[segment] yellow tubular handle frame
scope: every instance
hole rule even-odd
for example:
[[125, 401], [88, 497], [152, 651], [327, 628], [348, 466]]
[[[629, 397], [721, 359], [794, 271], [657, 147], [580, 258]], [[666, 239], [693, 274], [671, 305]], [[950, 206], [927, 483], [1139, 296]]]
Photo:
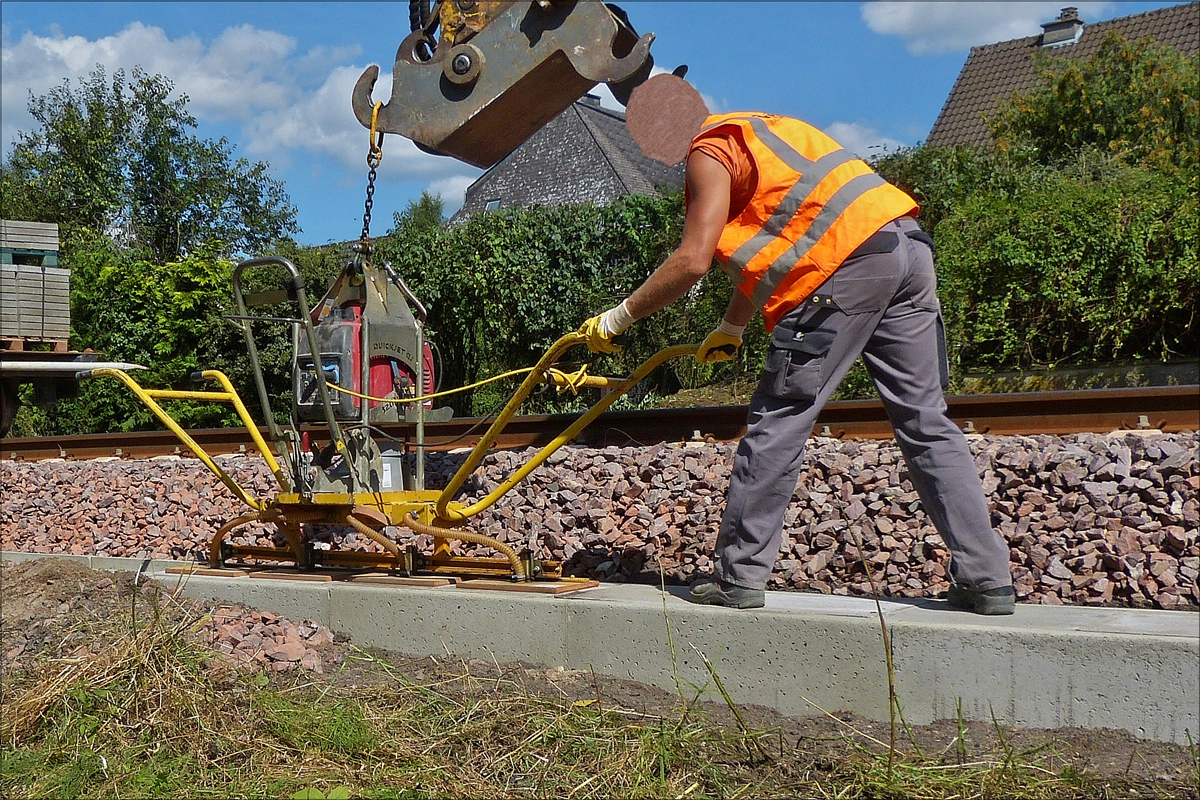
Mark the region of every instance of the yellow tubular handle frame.
[[560, 447], [571, 440], [621, 396], [662, 363], [675, 358], [695, 355], [699, 345], [680, 345], [661, 350], [641, 365], [627, 378], [622, 380], [600, 379], [611, 391], [596, 404], [485, 497], [468, 507], [451, 509], [449, 505], [451, 501], [478, 466], [518, 408], [538, 384], [544, 381], [551, 365], [568, 349], [586, 341], [585, 337], [573, 331], [565, 335], [552, 346], [528, 375], [450, 481], [435, 503], [437, 521], [453, 524], [460, 523], [488, 508], [541, 464]]
[[209, 370], [202, 373], [202, 378], [219, 381], [224, 391], [218, 392], [145, 389], [123, 370], [106, 368], [92, 371], [93, 377], [113, 377], [124, 383], [180, 441], [244, 503], [259, 512], [266, 508], [265, 503], [249, 495], [235, 480], [222, 470], [188, 433], [158, 404], [157, 400], [186, 400], [230, 403], [235, 409], [270, 468], [281, 488], [287, 489], [286, 477], [261, 435], [251, 416], [227, 377], [219, 371]]

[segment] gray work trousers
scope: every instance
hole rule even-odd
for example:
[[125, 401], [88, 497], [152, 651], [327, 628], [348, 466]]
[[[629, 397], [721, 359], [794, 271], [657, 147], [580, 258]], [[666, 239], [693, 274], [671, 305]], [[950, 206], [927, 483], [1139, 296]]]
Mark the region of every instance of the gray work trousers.
[[860, 354], [881, 396], [921, 504], [951, 552], [950, 573], [954, 582], [968, 589], [987, 590], [1012, 584], [1007, 546], [991, 526], [981, 482], [963, 433], [947, 416], [941, 385], [940, 323], [933, 258], [929, 246], [906, 235], [921, 228], [907, 216], [887, 224], [880, 232], [894, 232], [895, 250], [852, 256], [807, 300], [784, 316], [774, 330], [761, 380], [751, 400], [747, 430], [736, 451], [725, 510], [715, 550], [716, 578], [747, 589], [764, 589], [779, 552], [784, 514], [793, 496], [805, 446], [818, 414]]

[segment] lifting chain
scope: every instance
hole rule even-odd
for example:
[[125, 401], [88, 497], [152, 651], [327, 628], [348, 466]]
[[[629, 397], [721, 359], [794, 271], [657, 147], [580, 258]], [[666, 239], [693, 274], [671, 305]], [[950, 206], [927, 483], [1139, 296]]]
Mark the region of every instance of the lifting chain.
[[373, 201], [373, 197], [375, 189], [374, 184], [377, 175], [376, 168], [372, 166], [368, 173], [368, 177], [364, 207], [363, 224], [360, 241], [365, 244], [369, 244], [370, 236], [370, 226], [372, 215]]
[[369, 148], [366, 161], [369, 168], [364, 207], [363, 224], [360, 242], [369, 249], [370, 243], [370, 226], [372, 214], [377, 169], [382, 159], [383, 131], [377, 132], [376, 128], [377, 116], [383, 102], [376, 102], [372, 111]]

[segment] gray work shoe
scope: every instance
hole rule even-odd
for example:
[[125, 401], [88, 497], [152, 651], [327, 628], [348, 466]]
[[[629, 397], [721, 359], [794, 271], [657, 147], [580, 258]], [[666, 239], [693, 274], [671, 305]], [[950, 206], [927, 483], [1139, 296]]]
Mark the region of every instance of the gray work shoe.
[[1015, 610], [1015, 596], [1012, 586], [1005, 586], [983, 591], [968, 589], [951, 582], [947, 597], [949, 605], [954, 608], [969, 610], [982, 615], [1012, 615]]
[[726, 583], [714, 578], [697, 582], [690, 587], [687, 601], [698, 604], [716, 605], [740, 609], [760, 608], [764, 606], [765, 598], [765, 591], [761, 589], [749, 589]]

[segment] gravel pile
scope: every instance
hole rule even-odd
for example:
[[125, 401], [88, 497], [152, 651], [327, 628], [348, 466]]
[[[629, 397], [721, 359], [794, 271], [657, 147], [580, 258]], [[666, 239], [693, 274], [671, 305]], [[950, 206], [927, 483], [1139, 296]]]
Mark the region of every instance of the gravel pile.
[[[1126, 434], [969, 438], [997, 526], [1010, 545], [1017, 596], [1027, 602], [1105, 604], [1195, 610], [1200, 604], [1200, 499], [1199, 434]], [[567, 573], [614, 581], [659, 581], [659, 569], [670, 583], [684, 583], [709, 571], [735, 445], [691, 443], [622, 448], [563, 448], [495, 506], [474, 519], [472, 529], [564, 562]], [[940, 597], [947, 587], [948, 550], [922, 511], [894, 442], [813, 439], [785, 523], [783, 547], [769, 588], [867, 595], [866, 561], [887, 596]], [[0, 549], [136, 557], [203, 557], [215, 528], [244, 509], [196, 460], [172, 458], [141, 461], [3, 463]], [[492, 452], [464, 490], [465, 500], [481, 497], [528, 457], [528, 452]], [[230, 457], [220, 461], [243, 485], [269, 496], [273, 480], [256, 458]], [[430, 487], [443, 486], [464, 456], [452, 453], [430, 455], [426, 469]], [[354, 531], [314, 530], [315, 540], [361, 549], [379, 549]], [[274, 542], [272, 528], [242, 528], [233, 540], [254, 545]], [[405, 542], [407, 531], [390, 531]], [[474, 547], [454, 544], [457, 553]]]
[[170, 588], [149, 580], [139, 584], [134, 572], [97, 572], [78, 562], [49, 558], [17, 563], [2, 562], [0, 572], [0, 672], [36, 669], [42, 657], [79, 658], [98, 654], [111, 645], [112, 624], [129, 632], [156, 619], [215, 650], [223, 659], [249, 672], [284, 672], [303, 671], [320, 674], [344, 661], [344, 655], [329, 629], [310, 621], [297, 623], [284, 616], [233, 605], [210, 605], [171, 595]]
[[331, 630], [310, 620], [298, 624], [286, 617], [269, 612], [252, 610], [239, 606], [220, 607], [207, 616], [197, 632], [203, 642], [236, 663], [273, 672], [286, 672], [300, 669], [323, 675], [325, 662], [341, 663], [340, 653], [329, 651], [334, 639]]

